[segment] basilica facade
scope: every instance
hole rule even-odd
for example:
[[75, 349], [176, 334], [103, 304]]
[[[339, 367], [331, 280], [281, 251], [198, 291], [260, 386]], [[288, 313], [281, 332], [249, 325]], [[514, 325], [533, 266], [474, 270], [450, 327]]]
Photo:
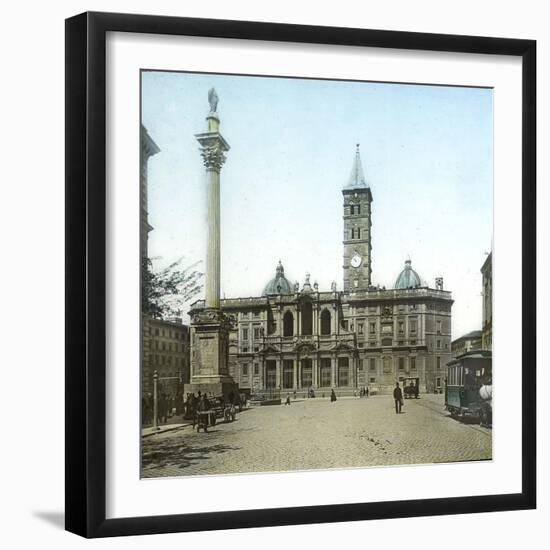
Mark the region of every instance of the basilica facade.
[[[303, 284], [293, 283], [286, 279], [282, 262], [277, 265], [274, 278], [267, 283], [261, 296], [221, 300], [221, 308], [231, 321], [229, 336], [229, 373], [242, 391], [253, 393], [274, 392], [303, 394], [313, 389], [317, 396], [335, 389], [340, 394], [351, 394], [366, 386], [373, 392], [390, 392], [396, 382], [418, 377], [421, 391], [433, 392], [443, 388], [445, 367], [451, 356], [451, 309], [453, 302], [451, 293], [443, 288], [443, 278], [436, 278], [433, 287], [423, 282], [408, 258], [390, 290], [371, 285], [371, 210], [373, 196], [364, 176], [358, 147], [350, 177], [343, 190], [343, 289], [339, 291], [334, 281], [330, 290], [321, 290], [316, 283], [312, 284], [308, 274]], [[205, 306], [203, 301], [198, 301], [191, 307], [190, 318], [198, 317]], [[192, 351], [191, 368], [194, 360]]]

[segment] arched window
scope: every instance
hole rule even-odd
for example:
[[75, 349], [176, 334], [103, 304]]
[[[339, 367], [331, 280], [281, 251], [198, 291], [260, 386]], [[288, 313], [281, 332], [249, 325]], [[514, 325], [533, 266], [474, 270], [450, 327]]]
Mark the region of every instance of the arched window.
[[312, 319], [313, 315], [312, 314], [312, 304], [309, 302], [305, 302], [302, 307], [301, 318], [301, 335], [312, 335], [312, 330], [313, 326]]
[[321, 314], [321, 335], [330, 335], [331, 333], [331, 315], [329, 311], [330, 310], [324, 309]]
[[289, 311], [287, 311], [284, 316], [283, 319], [283, 335], [286, 336], [293, 336], [294, 332], [294, 321], [293, 314]]

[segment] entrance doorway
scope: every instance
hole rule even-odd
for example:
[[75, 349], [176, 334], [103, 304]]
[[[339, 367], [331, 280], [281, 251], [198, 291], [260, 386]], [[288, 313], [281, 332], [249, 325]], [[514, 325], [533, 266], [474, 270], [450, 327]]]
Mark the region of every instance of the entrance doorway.
[[276, 361], [272, 360], [268, 360], [266, 363], [266, 389], [274, 389], [277, 387], [276, 370]]

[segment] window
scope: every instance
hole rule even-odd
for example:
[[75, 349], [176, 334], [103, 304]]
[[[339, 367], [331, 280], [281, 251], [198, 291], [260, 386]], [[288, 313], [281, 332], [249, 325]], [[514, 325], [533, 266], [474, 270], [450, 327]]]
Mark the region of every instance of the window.
[[257, 340], [261, 338], [261, 328], [259, 327], [254, 327], [254, 339]]
[[403, 321], [399, 321], [398, 323], [398, 327], [399, 333], [403, 333], [404, 331], [404, 323]]
[[283, 319], [283, 335], [286, 336], [293, 336], [294, 332], [294, 321], [293, 314], [289, 311], [287, 311], [284, 316]]
[[358, 326], [358, 333], [359, 335], [363, 335], [364, 333], [364, 324], [363, 322], [359, 322], [357, 326]]
[[369, 363], [370, 361], [370, 370], [372, 371], [376, 371], [376, 359], [374, 358], [370, 358]]
[[353, 215], [355, 214], [355, 205], [351, 205], [350, 208], [350, 214]]
[[417, 323], [416, 319], [412, 319], [414, 320], [410, 320], [409, 324], [410, 332], [414, 334], [417, 332]]
[[359, 215], [361, 214], [360, 205], [356, 205], [355, 208], [355, 214]]
[[242, 375], [244, 376], [248, 376], [248, 364], [243, 364], [242, 367]]
[[410, 366], [411, 370], [416, 370], [416, 357], [410, 357]]
[[321, 335], [330, 335], [331, 333], [331, 315], [329, 310], [325, 309], [324, 309], [321, 314]]
[[312, 321], [313, 315], [313, 311], [311, 302], [307, 301], [302, 305], [301, 320], [301, 335], [311, 335], [312, 333], [313, 319]]
[[399, 370], [404, 370], [404, 368], [405, 362], [404, 357], [399, 357], [398, 363], [399, 367]]
[[243, 353], [248, 353], [248, 347], [243, 347], [242, 350]]
[[376, 330], [376, 323], [374, 322], [370, 322], [369, 325], [369, 333], [373, 335], [375, 334]]
[[441, 367], [441, 357], [438, 356], [436, 359], [437, 370], [438, 369], [442, 368]]
[[441, 334], [442, 327], [442, 323], [441, 320], [438, 320], [436, 323], [437, 330], [437, 334]]
[[258, 363], [254, 363], [254, 375], [258, 375], [259, 373], [259, 365]]
[[243, 328], [242, 331], [242, 339], [244, 340], [248, 340], [249, 335], [248, 330], [248, 328]]
[[357, 239], [360, 239], [361, 237], [361, 230], [362, 229], [358, 228], [356, 230]]
[[376, 382], [376, 378], [375, 377], [371, 377], [369, 380], [370, 383], [374, 383]]
[[343, 320], [341, 324], [342, 324], [342, 328], [347, 331], [349, 328], [349, 324], [348, 320]]
[[159, 336], [159, 328], [156, 328], [155, 331], [155, 335], [158, 336]]
[[441, 340], [438, 339], [436, 343], [437, 349], [441, 349]]

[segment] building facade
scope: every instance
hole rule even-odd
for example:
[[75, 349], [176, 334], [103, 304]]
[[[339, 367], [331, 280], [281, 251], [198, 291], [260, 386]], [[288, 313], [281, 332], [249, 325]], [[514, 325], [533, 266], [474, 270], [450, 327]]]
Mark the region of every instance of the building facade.
[[[423, 391], [440, 390], [444, 384], [444, 367], [451, 357], [451, 293], [443, 289], [443, 278], [437, 278], [433, 289], [426, 285], [412, 268], [412, 262], [407, 259], [391, 290], [371, 285], [371, 215], [372, 193], [364, 177], [358, 148], [350, 178], [343, 190], [343, 290], [339, 291], [334, 281], [329, 291], [321, 291], [316, 283], [311, 284], [309, 273], [301, 286], [297, 283], [291, 284], [285, 276], [283, 264], [279, 262], [273, 279], [267, 283], [261, 296], [221, 300], [221, 309], [233, 320], [229, 338], [229, 373], [242, 390], [254, 393], [277, 390], [283, 392], [306, 392], [312, 389], [319, 395], [336, 388], [339, 393], [352, 393], [359, 388], [370, 387], [371, 391], [390, 392], [396, 382], [408, 377], [418, 377]], [[190, 316], [198, 318], [205, 306], [204, 301], [198, 301], [191, 307]]]
[[492, 351], [492, 251], [488, 256], [480, 270], [482, 275], [482, 294], [483, 298], [482, 309], [482, 349]]
[[482, 349], [482, 330], [474, 330], [452, 341], [451, 346], [451, 354], [453, 359], [465, 353]]
[[181, 319], [164, 320], [148, 318], [143, 323], [148, 334], [149, 348], [147, 360], [143, 362], [142, 375], [142, 389], [145, 394], [153, 392], [153, 375], [155, 371], [159, 374], [159, 390], [171, 397], [175, 397], [181, 385], [189, 381], [190, 373], [190, 331], [187, 325], [182, 324]]

